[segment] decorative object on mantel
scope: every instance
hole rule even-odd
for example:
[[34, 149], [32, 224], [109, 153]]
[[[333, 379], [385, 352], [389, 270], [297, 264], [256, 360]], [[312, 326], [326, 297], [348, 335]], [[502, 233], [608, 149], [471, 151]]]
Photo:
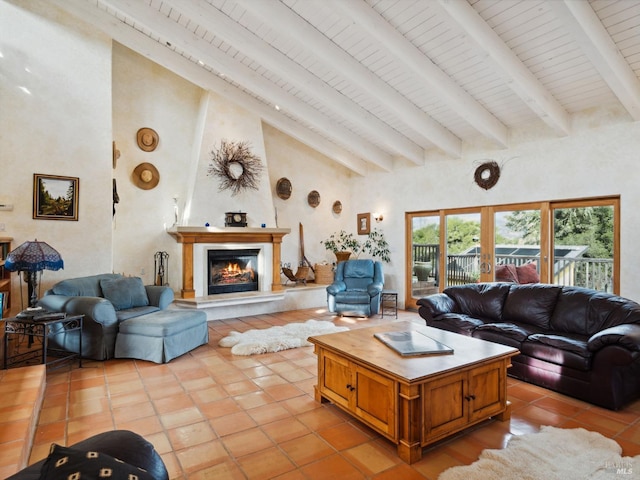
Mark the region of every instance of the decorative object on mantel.
[[225, 227], [247, 227], [247, 222], [246, 213], [240, 212], [225, 212]]
[[276, 192], [278, 197], [284, 200], [286, 200], [290, 198], [292, 191], [292, 185], [288, 178], [282, 177], [277, 181], [276, 188]]
[[308, 195], [308, 203], [311, 207], [316, 208], [320, 203], [320, 195], [318, 191], [314, 190], [312, 190]]
[[281, 326], [276, 326], [263, 329], [253, 329], [243, 332], [231, 331], [228, 336], [224, 337], [217, 344], [222, 347], [231, 347], [231, 353], [235, 355], [247, 355], [260, 354], [313, 345], [307, 341], [310, 336], [347, 331], [349, 327], [340, 327], [329, 321], [310, 319], [303, 323], [291, 323]]
[[250, 144], [247, 142], [230, 142], [223, 139], [219, 147], [210, 152], [211, 160], [207, 173], [210, 176], [216, 176], [220, 179], [219, 190], [231, 189], [233, 197], [244, 189], [258, 189], [260, 176], [264, 167], [260, 159], [250, 151]]
[[153, 129], [144, 127], [138, 130], [136, 135], [137, 143], [140, 149], [147, 152], [155, 151], [159, 141], [159, 136]]
[[342, 203], [338, 200], [336, 200], [333, 204], [332, 209], [333, 213], [337, 214], [338, 216], [342, 211]]
[[487, 190], [495, 186], [498, 181], [500, 177], [500, 168], [498, 164], [494, 161], [488, 161], [490, 162], [485, 162], [476, 168], [474, 175], [474, 180], [477, 185], [483, 189]]
[[134, 184], [139, 188], [146, 190], [153, 189], [158, 185], [160, 176], [158, 171], [155, 166], [150, 163], [144, 162], [136, 166], [132, 175]]
[[336, 256], [338, 262], [348, 260], [352, 253], [357, 258], [363, 253], [370, 255], [373, 259], [378, 258], [384, 262], [390, 262], [390, 252], [389, 245], [383, 233], [375, 229], [370, 231], [365, 240], [362, 242], [356, 239], [352, 233], [348, 233], [342, 230], [340, 232], [331, 234], [329, 238], [320, 242], [327, 250], [333, 252]]

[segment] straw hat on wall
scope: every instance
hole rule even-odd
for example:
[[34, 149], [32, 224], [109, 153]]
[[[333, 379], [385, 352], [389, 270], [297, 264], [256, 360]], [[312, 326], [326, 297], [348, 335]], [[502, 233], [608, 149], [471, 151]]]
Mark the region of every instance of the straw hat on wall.
[[154, 130], [150, 128], [140, 128], [137, 133], [137, 143], [140, 149], [149, 152], [155, 150], [158, 144], [159, 140], [158, 134]]
[[149, 163], [145, 162], [135, 167], [132, 175], [134, 184], [141, 189], [149, 190], [157, 186], [159, 182], [159, 173], [155, 166]]

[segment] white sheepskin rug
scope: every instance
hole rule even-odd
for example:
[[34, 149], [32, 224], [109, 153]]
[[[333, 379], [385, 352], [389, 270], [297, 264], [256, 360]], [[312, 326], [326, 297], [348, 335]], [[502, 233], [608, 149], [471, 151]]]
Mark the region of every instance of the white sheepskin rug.
[[593, 479], [598, 480], [636, 479], [640, 478], [640, 456], [632, 457], [621, 457], [622, 449], [617, 442], [602, 435], [582, 428], [564, 429], [544, 425], [538, 433], [513, 436], [505, 449], [488, 449], [483, 451], [477, 461], [470, 465], [449, 468], [439, 476], [439, 480], [579, 480]]
[[328, 321], [320, 321], [311, 319], [303, 323], [294, 323], [262, 329], [254, 329], [243, 332], [231, 331], [228, 336], [221, 339], [218, 344], [222, 347], [231, 347], [231, 353], [237, 355], [247, 355], [260, 354], [313, 345], [307, 341], [308, 337], [324, 334], [340, 332], [350, 330], [346, 327], [339, 327]]

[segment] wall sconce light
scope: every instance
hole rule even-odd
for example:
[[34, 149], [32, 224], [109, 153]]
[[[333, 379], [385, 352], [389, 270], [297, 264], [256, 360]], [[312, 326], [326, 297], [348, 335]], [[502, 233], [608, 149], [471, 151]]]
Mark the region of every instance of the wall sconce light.
[[376, 222], [379, 223], [383, 221], [383, 215], [380, 213], [373, 213], [373, 217]]

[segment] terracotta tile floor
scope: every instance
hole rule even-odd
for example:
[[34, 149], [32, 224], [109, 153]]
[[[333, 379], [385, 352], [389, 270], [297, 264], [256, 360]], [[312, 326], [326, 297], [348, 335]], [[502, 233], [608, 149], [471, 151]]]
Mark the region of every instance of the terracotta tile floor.
[[[217, 346], [217, 341], [231, 330], [241, 331], [313, 318], [331, 320], [351, 328], [358, 328], [391, 321], [377, 317], [369, 319], [335, 318], [323, 310], [304, 310], [210, 322], [210, 343], [164, 365], [128, 360], [85, 363], [81, 370], [76, 366], [47, 373], [47, 386], [30, 461], [34, 462], [46, 456], [51, 443], [72, 444], [96, 433], [117, 428], [135, 430], [152, 442], [160, 453], [173, 479], [398, 479], [434, 479], [449, 466], [472, 463], [484, 448], [502, 448], [511, 436], [537, 431], [543, 423], [568, 428], [581, 427], [600, 432], [622, 444], [624, 455], [640, 455], [640, 401], [629, 405], [623, 411], [613, 412], [509, 378], [508, 395], [512, 405], [512, 419], [508, 422], [490, 421], [425, 451], [422, 460], [410, 466], [400, 460], [393, 445], [331, 404], [319, 404], [314, 400], [313, 389], [316, 379], [316, 359], [311, 347], [248, 357], [232, 356], [228, 350]], [[400, 311], [398, 318], [422, 323], [417, 313]]]

